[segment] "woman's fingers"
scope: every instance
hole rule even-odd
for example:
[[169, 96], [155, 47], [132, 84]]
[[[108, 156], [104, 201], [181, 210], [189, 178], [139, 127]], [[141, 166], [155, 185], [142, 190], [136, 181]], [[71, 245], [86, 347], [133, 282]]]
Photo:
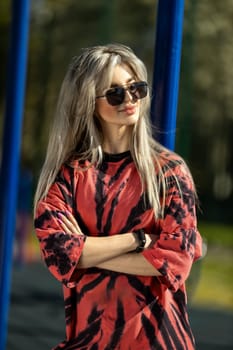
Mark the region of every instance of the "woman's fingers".
[[59, 218], [59, 222], [60, 224], [62, 229], [67, 233], [71, 233], [69, 227], [67, 227], [65, 223], [60, 219]]
[[81, 231], [79, 226], [76, 220], [73, 215], [69, 212], [66, 212], [67, 217], [68, 221], [72, 223], [74, 227], [75, 227], [80, 231]]
[[71, 213], [66, 212], [66, 214], [59, 212], [58, 215], [58, 219], [61, 226], [64, 231], [71, 234], [73, 233], [78, 234], [83, 234], [77, 222]]

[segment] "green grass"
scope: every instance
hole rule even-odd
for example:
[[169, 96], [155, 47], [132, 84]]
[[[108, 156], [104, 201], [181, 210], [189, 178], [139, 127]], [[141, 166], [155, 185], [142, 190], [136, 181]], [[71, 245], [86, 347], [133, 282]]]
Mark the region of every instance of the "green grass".
[[198, 226], [200, 232], [203, 238], [207, 241], [208, 245], [219, 245], [223, 247], [232, 248], [233, 248], [233, 226], [231, 225], [227, 225], [215, 223], [210, 223], [200, 222]]
[[203, 305], [214, 308], [226, 308], [233, 311], [233, 227], [229, 225], [212, 224], [206, 223], [202, 223], [198, 226], [200, 231], [207, 243], [207, 253], [205, 257], [194, 265], [193, 269], [187, 284], [189, 293], [191, 296], [191, 301], [193, 305], [198, 305], [203, 306]]

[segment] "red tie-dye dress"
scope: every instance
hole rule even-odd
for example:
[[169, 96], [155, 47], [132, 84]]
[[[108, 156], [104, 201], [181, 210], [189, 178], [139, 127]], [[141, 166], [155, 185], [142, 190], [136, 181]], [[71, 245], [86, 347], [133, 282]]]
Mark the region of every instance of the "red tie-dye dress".
[[[38, 203], [36, 214], [35, 227], [44, 261], [52, 274], [63, 284], [66, 325], [66, 339], [53, 349], [112, 350], [193, 350], [195, 346], [187, 315], [185, 281], [189, 274], [192, 264], [201, 254], [201, 239], [196, 226], [195, 197], [192, 183], [189, 172], [179, 156], [169, 152], [162, 152], [161, 157], [161, 164], [167, 178], [168, 192], [166, 197], [165, 214], [163, 219], [155, 220], [153, 212], [142, 196], [140, 179], [129, 152], [118, 155], [106, 155], [101, 167], [90, 166], [88, 161], [81, 165], [77, 163], [63, 166], [54, 183], [51, 187], [46, 198]], [[144, 250], [142, 254], [162, 275], [161, 277], [132, 275], [110, 271], [93, 267], [81, 270], [76, 269], [85, 241], [85, 236], [64, 233], [59, 224], [58, 213], [70, 211], [86, 236], [105, 236], [129, 232], [142, 228], [148, 233], [160, 235], [152, 248]], [[176, 181], [172, 178], [169, 166], [177, 176], [183, 193], [181, 197]], [[80, 166], [86, 167], [86, 171], [80, 170]]]

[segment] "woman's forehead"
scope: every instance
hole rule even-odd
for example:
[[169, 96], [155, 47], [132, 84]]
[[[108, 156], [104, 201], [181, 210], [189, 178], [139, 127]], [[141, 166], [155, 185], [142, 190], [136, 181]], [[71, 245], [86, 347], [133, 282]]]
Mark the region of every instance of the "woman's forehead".
[[131, 82], [135, 80], [135, 77], [130, 67], [124, 64], [120, 64], [122, 65], [116, 65], [113, 69], [111, 82], [111, 86], [118, 85], [126, 84]]
[[137, 80], [137, 77], [133, 69], [127, 62], [123, 62], [121, 57], [119, 56], [113, 60], [110, 61], [108, 65], [104, 67], [102, 73], [99, 77], [98, 82], [96, 88], [96, 93], [99, 94], [101, 93], [112, 86], [117, 85], [122, 85], [122, 83], [118, 81], [117, 74], [114, 73], [119, 70], [119, 68], [124, 69], [127, 74], [128, 74], [127, 78], [130, 83], [130, 79], [135, 80]]

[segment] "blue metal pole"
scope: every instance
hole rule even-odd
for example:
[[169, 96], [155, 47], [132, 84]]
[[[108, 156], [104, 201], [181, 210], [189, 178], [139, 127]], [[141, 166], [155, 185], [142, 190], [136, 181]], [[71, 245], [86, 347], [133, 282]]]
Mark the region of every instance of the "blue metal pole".
[[12, 20], [7, 75], [7, 80], [6, 103], [3, 137], [2, 157], [0, 179], [0, 279], [0, 349], [4, 350], [6, 346], [8, 314], [10, 297], [10, 290], [13, 248], [15, 225], [16, 204], [17, 194], [18, 178], [20, 155], [21, 135], [23, 116], [26, 76], [27, 55], [30, 9], [30, 0], [12, 0]]
[[155, 50], [154, 67], [152, 89], [151, 116], [152, 122], [155, 129], [154, 138], [168, 148], [173, 150], [175, 145], [176, 123], [176, 119], [178, 99], [180, 68], [182, 41], [184, 9], [185, 0], [159, 0], [157, 16], [157, 26], [155, 42]]

